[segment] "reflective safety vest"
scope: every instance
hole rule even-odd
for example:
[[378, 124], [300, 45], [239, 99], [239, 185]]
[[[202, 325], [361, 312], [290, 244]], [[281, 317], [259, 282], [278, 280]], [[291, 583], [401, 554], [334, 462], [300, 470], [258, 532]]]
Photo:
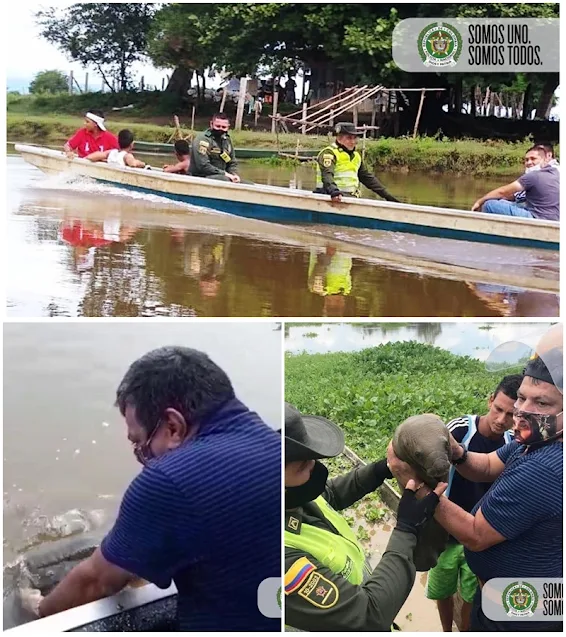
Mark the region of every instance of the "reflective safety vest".
[[[334, 169], [334, 181], [341, 192], [360, 197], [360, 185], [358, 173], [362, 163], [362, 159], [360, 153], [355, 151], [352, 157], [345, 151], [338, 147], [336, 143], [334, 143], [323, 149], [318, 155], [317, 160], [324, 154], [332, 153], [336, 158], [336, 163]], [[320, 189], [323, 188], [322, 174], [318, 160], [316, 166], [317, 177], [316, 180], [316, 187]]]
[[361, 585], [369, 576], [371, 571], [367, 563], [364, 551], [358, 542], [356, 536], [344, 518], [331, 507], [321, 495], [313, 501], [318, 505], [327, 521], [337, 530], [339, 534], [307, 524], [302, 523], [299, 535], [285, 530], [285, 546], [304, 551], [312, 556], [335, 573], [341, 575], [353, 585]]

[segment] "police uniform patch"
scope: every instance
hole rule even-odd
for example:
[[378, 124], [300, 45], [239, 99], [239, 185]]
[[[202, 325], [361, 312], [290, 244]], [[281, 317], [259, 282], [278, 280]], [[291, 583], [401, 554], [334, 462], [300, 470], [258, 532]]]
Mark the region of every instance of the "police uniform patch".
[[294, 562], [286, 572], [284, 578], [285, 595], [288, 595], [296, 591], [305, 581], [309, 574], [316, 569], [315, 565], [310, 562], [306, 557], [302, 557]]
[[209, 145], [210, 146], [209, 142], [202, 140], [199, 143], [198, 152], [201, 154], [207, 154], [208, 150]]
[[227, 163], [229, 163], [231, 160], [231, 156], [226, 152], [222, 152], [221, 156], [220, 154], [221, 159]]
[[332, 164], [335, 158], [333, 154], [324, 154], [322, 158], [323, 160], [323, 165], [325, 168], [329, 168]]
[[337, 586], [331, 581], [316, 571], [311, 573], [306, 582], [298, 591], [298, 594], [310, 603], [318, 608], [325, 609], [333, 607], [337, 602], [339, 598], [339, 592]]

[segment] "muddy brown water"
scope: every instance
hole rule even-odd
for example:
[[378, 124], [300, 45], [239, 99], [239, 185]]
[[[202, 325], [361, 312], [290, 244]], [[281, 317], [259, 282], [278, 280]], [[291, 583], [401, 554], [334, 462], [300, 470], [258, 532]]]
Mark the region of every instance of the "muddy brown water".
[[[91, 521], [112, 521], [124, 490], [141, 466], [134, 459], [121, 415], [113, 405], [117, 386], [131, 362], [156, 346], [178, 344], [203, 350], [228, 373], [241, 400], [260, 414], [270, 427], [279, 428], [281, 423], [281, 331], [274, 322], [239, 323], [131, 322], [11, 323], [4, 326], [3, 496], [4, 510], [4, 565], [39, 536], [49, 536], [46, 524], [58, 522], [55, 517], [75, 508], [91, 514]], [[72, 515], [63, 519], [76, 531]]]
[[[45, 175], [16, 156], [8, 156], [7, 282], [7, 315], [15, 317], [66, 316], [376, 316], [556, 316], [559, 312], [557, 295], [510, 286], [486, 285], [481, 279], [470, 281], [446, 273], [433, 275], [419, 266], [440, 253], [449, 264], [488, 271], [510, 272], [528, 277], [541, 270], [556, 278], [559, 257], [547, 251], [496, 247], [386, 232], [362, 232], [345, 228], [315, 228], [316, 236], [296, 227], [253, 221], [89, 182]], [[501, 179], [389, 173], [380, 176], [392, 192], [413, 203], [468, 207], [476, 197]], [[315, 181], [312, 167], [272, 167], [242, 162], [242, 175], [259, 183], [311, 189]], [[329, 274], [329, 261], [338, 265], [345, 284], [345, 293], [324, 297], [317, 286], [317, 277]], [[168, 157], [146, 157], [155, 165], [161, 165]], [[410, 267], [398, 262], [406, 257], [414, 258]], [[393, 252], [397, 261], [391, 264], [386, 257]]]

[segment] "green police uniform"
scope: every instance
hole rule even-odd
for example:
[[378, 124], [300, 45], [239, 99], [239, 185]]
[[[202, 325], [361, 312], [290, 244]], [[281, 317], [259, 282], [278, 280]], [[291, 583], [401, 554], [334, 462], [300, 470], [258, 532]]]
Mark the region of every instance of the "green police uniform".
[[285, 622], [292, 628], [304, 631], [384, 632], [390, 631], [394, 619], [407, 598], [413, 586], [416, 572], [412, 557], [417, 540], [416, 535], [396, 529], [392, 532], [386, 551], [376, 568], [371, 572], [366, 562], [364, 551], [344, 519], [336, 512], [345, 509], [381, 485], [383, 478], [378, 476], [375, 465], [371, 464], [329, 481], [322, 496], [300, 508], [286, 511], [285, 526]]
[[237, 174], [237, 163], [233, 146], [229, 134], [225, 134], [220, 138], [215, 137], [210, 129], [196, 135], [192, 143], [191, 151], [190, 170], [190, 175], [197, 177], [205, 177], [230, 181], [225, 175], [226, 171], [231, 174]]
[[335, 142], [321, 151], [317, 157], [316, 164], [317, 175], [315, 192], [326, 194], [334, 196], [339, 194], [360, 197], [360, 183], [387, 201], [399, 202], [396, 198], [390, 194], [380, 181], [364, 166], [359, 151], [350, 151], [341, 145]]

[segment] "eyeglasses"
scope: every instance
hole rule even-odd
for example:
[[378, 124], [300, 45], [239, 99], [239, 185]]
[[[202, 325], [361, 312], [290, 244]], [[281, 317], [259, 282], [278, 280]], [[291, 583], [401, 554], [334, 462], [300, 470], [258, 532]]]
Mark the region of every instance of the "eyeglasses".
[[150, 447], [152, 441], [155, 435], [162, 423], [160, 419], [156, 425], [151, 433], [147, 439], [144, 443], [135, 443], [133, 446], [133, 452], [136, 459], [140, 463], [145, 466], [150, 460], [154, 458], [154, 455]]

